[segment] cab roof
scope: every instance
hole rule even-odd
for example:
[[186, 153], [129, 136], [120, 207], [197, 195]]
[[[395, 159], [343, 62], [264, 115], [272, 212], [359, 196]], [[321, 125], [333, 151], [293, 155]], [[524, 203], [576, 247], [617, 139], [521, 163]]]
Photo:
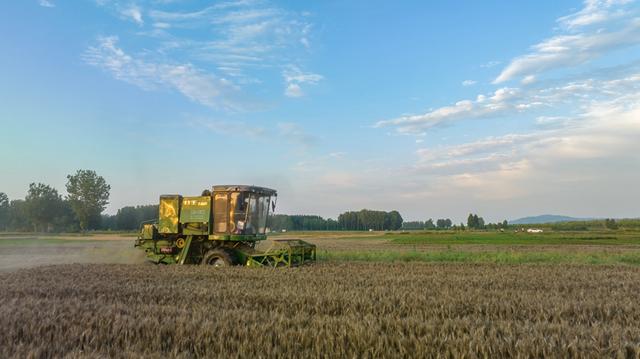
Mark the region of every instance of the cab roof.
[[277, 195], [277, 191], [269, 188], [250, 185], [213, 185], [213, 192], [251, 192], [260, 194], [271, 195]]

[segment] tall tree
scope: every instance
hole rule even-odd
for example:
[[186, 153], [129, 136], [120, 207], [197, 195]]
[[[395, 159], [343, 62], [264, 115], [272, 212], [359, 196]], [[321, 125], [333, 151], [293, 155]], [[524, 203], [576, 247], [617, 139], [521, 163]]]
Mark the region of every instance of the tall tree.
[[433, 221], [433, 219], [429, 218], [425, 223], [425, 228], [428, 229], [435, 229], [436, 227]]
[[485, 227], [485, 223], [483, 218], [476, 215], [477, 216], [474, 216], [477, 222], [477, 228], [480, 229], [484, 229]]
[[13, 231], [27, 231], [33, 228], [32, 227], [29, 222], [25, 200], [18, 199], [16, 200], [11, 200], [9, 205], [8, 214], [8, 228]]
[[9, 199], [5, 192], [0, 192], [0, 230], [2, 230], [6, 231], [9, 223]]
[[50, 227], [53, 223], [54, 218], [58, 216], [62, 206], [62, 198], [56, 189], [47, 185], [40, 183], [31, 183], [26, 197], [25, 198], [26, 213], [35, 231], [49, 231]]
[[101, 218], [100, 215], [105, 209], [109, 199], [110, 187], [106, 182], [103, 177], [97, 175], [95, 171], [89, 170], [78, 170], [76, 174], [67, 176], [68, 180], [66, 186], [68, 194], [68, 199], [75, 214], [79, 221], [81, 230], [93, 229], [97, 227]]
[[382, 228], [384, 229], [393, 230], [397, 230], [401, 228], [402, 227], [403, 219], [401, 215], [398, 211], [394, 210], [392, 210], [392, 211], [388, 213], [389, 218], [388, 227]]
[[467, 227], [471, 229], [475, 229], [476, 228], [476, 224], [475, 220], [474, 215], [470, 213], [467, 220]]

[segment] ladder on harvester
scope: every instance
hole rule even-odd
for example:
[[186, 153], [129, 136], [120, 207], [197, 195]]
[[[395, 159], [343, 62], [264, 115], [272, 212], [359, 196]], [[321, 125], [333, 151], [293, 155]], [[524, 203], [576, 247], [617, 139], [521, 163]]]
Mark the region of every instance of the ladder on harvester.
[[280, 240], [274, 240], [274, 244], [266, 252], [248, 255], [247, 266], [268, 266], [273, 267], [286, 266], [288, 267], [301, 265], [307, 262], [314, 262], [316, 259], [316, 245], [297, 239], [282, 239]]

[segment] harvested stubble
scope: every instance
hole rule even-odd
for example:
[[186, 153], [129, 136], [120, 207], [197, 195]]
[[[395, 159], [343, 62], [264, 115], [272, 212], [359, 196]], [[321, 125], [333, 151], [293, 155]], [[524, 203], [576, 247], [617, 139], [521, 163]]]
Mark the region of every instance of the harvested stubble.
[[342, 263], [278, 270], [266, 269], [128, 265], [69, 265], [45, 267], [0, 275], [0, 357], [249, 357], [557, 357], [637, 357], [640, 352], [640, 311], [637, 300], [640, 289], [640, 269], [636, 267], [572, 266], [529, 266], [399, 263]]

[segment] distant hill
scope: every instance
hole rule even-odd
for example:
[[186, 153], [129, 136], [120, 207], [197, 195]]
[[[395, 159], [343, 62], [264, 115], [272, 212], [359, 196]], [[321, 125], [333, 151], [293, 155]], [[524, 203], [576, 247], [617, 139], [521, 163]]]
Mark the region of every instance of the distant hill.
[[563, 222], [580, 221], [584, 221], [593, 220], [590, 218], [576, 218], [567, 216], [557, 215], [551, 215], [545, 214], [547, 215], [542, 215], [536, 216], [526, 217], [514, 220], [507, 222], [510, 224], [533, 224], [552, 223]]

